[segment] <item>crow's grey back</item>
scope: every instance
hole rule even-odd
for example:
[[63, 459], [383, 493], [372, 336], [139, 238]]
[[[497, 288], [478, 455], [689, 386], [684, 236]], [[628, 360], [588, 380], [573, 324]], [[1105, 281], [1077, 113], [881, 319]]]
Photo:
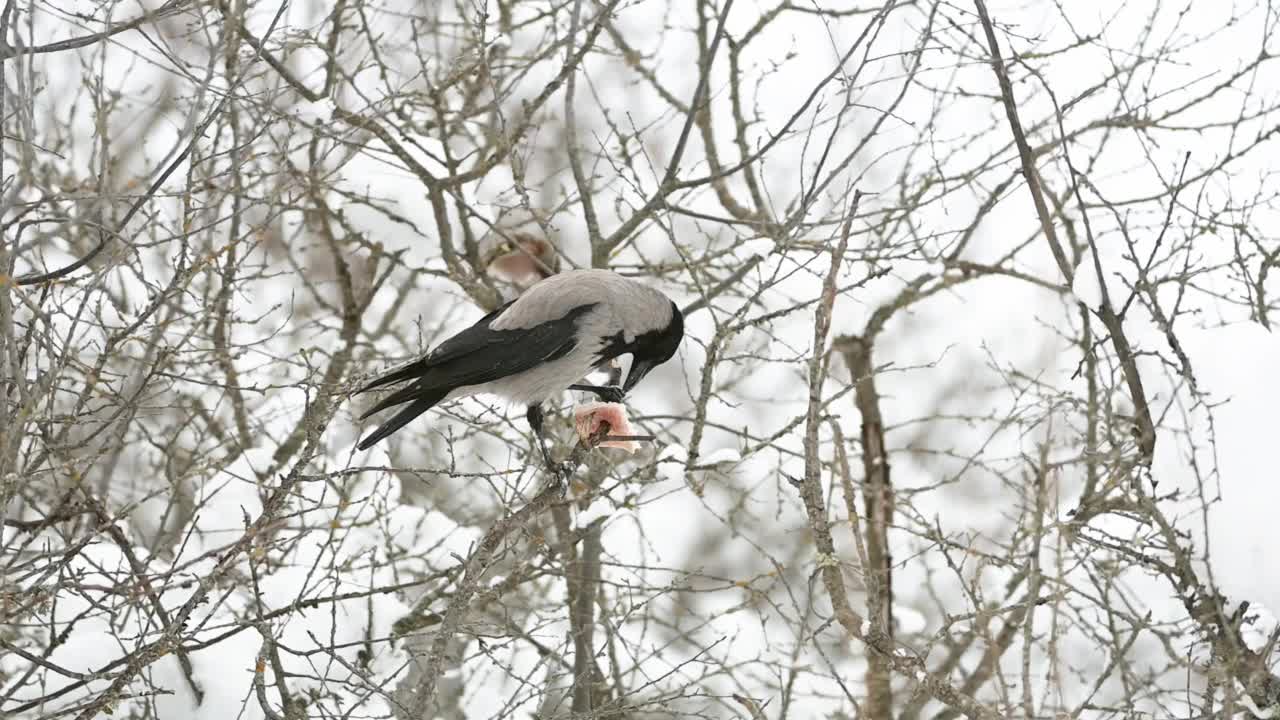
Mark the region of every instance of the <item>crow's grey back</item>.
[[590, 304], [597, 304], [592, 314], [607, 316], [614, 331], [621, 331], [631, 336], [666, 327], [672, 318], [671, 301], [658, 290], [607, 270], [587, 269], [562, 272], [537, 283], [489, 324], [493, 330], [525, 329], [563, 317], [574, 308]]

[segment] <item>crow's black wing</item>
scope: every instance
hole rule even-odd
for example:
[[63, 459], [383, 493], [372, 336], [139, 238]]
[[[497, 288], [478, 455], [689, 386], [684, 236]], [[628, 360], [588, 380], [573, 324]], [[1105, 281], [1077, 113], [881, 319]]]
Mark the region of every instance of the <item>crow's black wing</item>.
[[519, 373], [564, 356], [577, 347], [577, 319], [593, 308], [593, 303], [574, 308], [562, 317], [527, 328], [496, 330], [489, 327], [489, 323], [499, 312], [493, 313], [445, 341], [423, 359], [374, 381], [359, 392], [403, 380], [413, 380], [410, 384], [392, 393], [369, 409], [362, 418], [396, 405], [411, 401], [439, 395], [433, 405], [455, 388], [483, 384]]
[[488, 321], [471, 326], [443, 343], [431, 354], [429, 366], [421, 376], [421, 381], [432, 386], [458, 387], [485, 383], [531, 369], [543, 363], [563, 357], [577, 347], [577, 319], [593, 308], [594, 303], [573, 308], [563, 317], [526, 328], [495, 330], [489, 327]]

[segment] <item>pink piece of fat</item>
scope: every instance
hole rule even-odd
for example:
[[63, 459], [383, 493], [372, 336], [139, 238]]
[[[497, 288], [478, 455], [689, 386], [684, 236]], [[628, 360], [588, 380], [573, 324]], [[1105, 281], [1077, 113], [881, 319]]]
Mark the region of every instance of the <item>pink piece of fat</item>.
[[[631, 435], [635, 434], [628, 420], [625, 405], [617, 403], [591, 402], [575, 406], [574, 411], [575, 428], [581, 440], [586, 443], [600, 428], [602, 424], [607, 422], [609, 426], [608, 435]], [[630, 440], [622, 441], [607, 440], [600, 443], [599, 447], [612, 447], [634, 452], [639, 449], [639, 443]]]

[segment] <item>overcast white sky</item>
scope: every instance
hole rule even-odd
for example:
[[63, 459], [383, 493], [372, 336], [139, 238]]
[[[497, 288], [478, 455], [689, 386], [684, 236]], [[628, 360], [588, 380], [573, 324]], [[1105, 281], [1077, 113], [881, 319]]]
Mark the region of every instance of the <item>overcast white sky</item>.
[[[1248, 320], [1247, 308], [1195, 291], [1186, 298], [1203, 327], [1184, 321], [1178, 328], [1202, 391], [1222, 403], [1211, 414], [1190, 405], [1176, 373], [1154, 358], [1144, 360], [1150, 393], [1163, 412], [1187, 415], [1188, 434], [1162, 432], [1153, 471], [1163, 487], [1186, 488], [1187, 531], [1197, 531], [1197, 484], [1189, 454], [1220, 471], [1208, 488], [1222, 493], [1207, 534], [1214, 578], [1226, 592], [1280, 610], [1280, 572], [1272, 572], [1273, 508], [1280, 506], [1272, 414], [1280, 396], [1280, 339]], [[805, 526], [803, 510], [783, 476], [802, 474], [799, 458], [773, 449], [744, 458], [733, 435], [710, 430], [699, 449], [703, 461], [724, 460], [718, 471], [683, 472], [689, 438], [667, 438], [659, 484], [633, 489], [640, 511], [596, 505], [587, 519], [607, 515], [604, 538], [615, 583], [701, 582], [698, 576], [752, 577], [775, 569], [760, 547], [786, 557]], [[1001, 380], [1012, 370], [1069, 388], [1080, 354], [1054, 333], [1079, 321], [1070, 299], [1013, 279], [989, 279], [938, 295], [893, 321], [879, 344], [884, 409], [895, 448], [914, 436], [912, 421], [949, 408], [1001, 417], [1019, 402]], [[1116, 15], [1110, 3], [1069, 3], [1070, 28], [1050, 2], [990, 6], [1017, 35], [1000, 35], [1006, 55], [1063, 48], [1076, 36], [1104, 35], [1106, 47], [1127, 48], [1126, 38], [1179, 36], [1189, 49], [1148, 78], [1147, 96], [1168, 95], [1139, 111], [1150, 115], [1185, 101], [1187, 88], [1212, 85], [1263, 50], [1280, 51], [1263, 33], [1275, 23], [1256, 13], [1230, 22], [1231, 3], [1199, 2], [1159, 13], [1153, 30], [1145, 30], [1154, 2], [1131, 2]], [[907, 159], [904, 146], [926, 136], [949, 167], [963, 168], [1008, 141], [1008, 125], [988, 98], [997, 85], [978, 47], [927, 46], [921, 84], [953, 82], [974, 94], [934, 111], [936, 99], [917, 85], [863, 156], [856, 187], [868, 194], [863, 212], [889, 205]], [[499, 502], [491, 486], [454, 481], [445, 507], [400, 506], [397, 483], [382, 475], [359, 479], [352, 514], [391, 509], [388, 526], [338, 536], [344, 558], [375, 552], [386, 531], [421, 556], [399, 570], [404, 573], [447, 564], [451, 552], [465, 557], [477, 532], [456, 524], [465, 507]], [[867, 21], [860, 15], [826, 26], [813, 16], [794, 14], [775, 24], [743, 65], [754, 76], [777, 63], [754, 88], [759, 137], [783, 124]], [[708, 408], [711, 419], [764, 437], [804, 412], [803, 363], [782, 361], [809, 353], [813, 317], [805, 311], [763, 333], [744, 333], [729, 348], [772, 358]], [[895, 485], [912, 494], [913, 511], [979, 546], [1007, 535], [1014, 497], [994, 474], [975, 470], [939, 487], [959, 465], [937, 457], [906, 452], [894, 458]], [[1088, 172], [1097, 192], [1117, 203], [1163, 192], [1189, 151], [1188, 175], [1208, 166], [1280, 121], [1263, 116], [1241, 127], [1168, 133], [1159, 147], [1123, 137]], [[420, 267], [439, 265], [431, 212], [413, 176], [365, 153], [342, 168], [344, 189], [377, 195], [417, 227], [413, 232], [357, 205], [347, 208], [351, 224]], [[173, 662], [156, 666], [178, 693], [157, 701], [167, 717], [261, 717], [251, 701], [241, 715], [260, 639], [247, 633], [192, 656], [211, 699], [193, 709]], [[790, 663], [790, 627], [760, 623], [748, 593], [726, 590], [698, 596], [700, 614], [713, 619], [692, 633], [699, 640], [723, 637], [715, 656]], [[269, 463], [271, 448], [257, 448], [213, 479], [187, 558], [216, 546], [261, 510], [252, 477]], [[688, 318], [689, 337], [676, 361], [654, 373], [630, 401], [640, 414], [689, 412], [714, 322], [706, 311]], [[636, 47], [657, 52], [673, 92], [688, 98], [695, 81], [687, 32], [659, 34], [663, 20], [682, 30], [690, 23], [677, 8], [642, 1], [617, 15]], [[590, 61], [579, 123], [604, 137], [601, 108], [627, 113], [637, 128], [667, 117], [662, 134], [674, 133], [666, 107], [636, 82], [618, 82], [609, 59]], [[373, 609], [360, 602], [295, 617], [285, 624], [282, 642], [303, 648], [314, 638], [358, 641], [370, 614], [383, 634], [407, 607], [395, 597], [379, 596]], [[891, 54], [910, 47], [924, 15], [903, 10], [879, 38], [858, 81], [883, 80], [857, 98], [855, 128], [866, 128], [897, 89], [902, 66]], [[1002, 255], [1037, 227], [1024, 187], [1011, 193], [981, 225], [966, 258], [984, 262]], [[1204, 205], [1275, 193], [1274, 140], [1197, 188]], [[794, 272], [756, 300], [765, 311], [813, 295], [829, 256], [772, 252], [747, 282]], [[482, 314], [443, 281], [423, 290], [402, 313], [404, 324], [422, 321], [425, 346]], [[998, 462], [1036, 451], [1044, 430], [954, 424], [945, 435], [957, 458], [981, 451]], [[872, 309], [918, 273], [940, 267], [922, 260], [891, 263], [888, 277], [838, 299], [832, 335], [861, 332]], [[906, 642], [936, 632], [942, 612], [923, 589], [940, 560], [906, 563], [896, 579]], [[142, 36], [119, 35], [106, 76], [129, 97], [141, 98], [172, 69], [129, 56], [155, 58], [154, 47]], [[1115, 55], [1086, 45], [1040, 67], [1061, 102], [1107, 77]], [[542, 659], [530, 648], [512, 655], [510, 675], [467, 684], [465, 706], [469, 717], [496, 717]], [[1179, 116], [1182, 126], [1232, 121], [1280, 91], [1274, 68], [1247, 78], [1253, 95], [1227, 91]], [[768, 196], [785, 209], [816, 160], [797, 138], [769, 158], [764, 179]], [[292, 321], [294, 287], [281, 279], [257, 283], [240, 301], [267, 320], [242, 332], [267, 338]], [[911, 222], [944, 238], [965, 227], [977, 202], [977, 191], [930, 205]], [[118, 655], [120, 648], [84, 628], [53, 656], [68, 667], [89, 670]], [[330, 468], [388, 462], [385, 447], [353, 456], [359, 426], [344, 420], [330, 429]], [[678, 216], [670, 220], [692, 246], [738, 244], [742, 261], [771, 247], [748, 234], [702, 239], [720, 228]], [[1114, 295], [1125, 295], [1126, 263], [1113, 218], [1097, 215], [1102, 257]], [[270, 435], [297, 422], [303, 407], [300, 393], [280, 392], [256, 408]], [[436, 412], [418, 421], [424, 449], [395, 456], [437, 466], [441, 435], [458, 422]], [[460, 470], [518, 465], [507, 444], [481, 437], [457, 463]], [[310, 590], [304, 561], [269, 578], [266, 597], [279, 607]], [[580, 264], [588, 260], [581, 218], [570, 211], [554, 221], [563, 247]], [[477, 208], [511, 202], [511, 173], [499, 170], [471, 191]], [[59, 98], [84, 77], [68, 56], [67, 74], [49, 74], [42, 109], [65, 117]], [[356, 80], [366, 98], [347, 91], [337, 102], [350, 108], [384, 96], [401, 81], [369, 72]], [[177, 116], [147, 129], [146, 161], [155, 166], [183, 127]], [[1125, 320], [1135, 346], [1168, 354], [1163, 332], [1137, 311]], [[817, 713], [840, 689], [813, 673], [795, 716]], [[1232, 262], [1231, 238], [1198, 237], [1197, 260], [1204, 268]], [[649, 675], [660, 676], [687, 661], [697, 648], [676, 644], [645, 660]], [[1047, 96], [1025, 83], [1018, 85], [1024, 118], [1044, 119], [1051, 106]], [[1020, 254], [1017, 269], [1059, 281], [1046, 248]], [[1113, 110], [1117, 94], [1102, 91], [1067, 115], [1078, 122]], [[315, 26], [329, 4], [297, 2], [284, 15], [289, 25]], [[1159, 583], [1134, 573], [1158, 614], [1181, 610]], [[742, 34], [767, 4], [739, 0], [729, 22], [730, 33]], [[370, 17], [390, 46], [412, 30], [390, 13]], [[1067, 475], [1058, 482], [1060, 516], [1072, 507], [1080, 478]], [[89, 173], [88, 141], [67, 151], [68, 172]], [[1097, 279], [1081, 271], [1073, 293], [1089, 305], [1097, 302]], [[952, 613], [970, 611], [969, 599], [934, 577]], [[382, 650], [374, 669], [391, 675], [406, 660], [402, 651]], [[862, 672], [862, 652], [853, 647], [834, 660], [843, 673]], [[675, 258], [664, 236], [653, 232], [640, 245], [660, 258]], [[105, 546], [86, 554], [85, 566], [120, 564], [119, 554]], [[922, 542], [904, 532], [895, 536], [895, 557], [912, 558]], [[1277, 228], [1276, 205], [1270, 202], [1251, 211], [1256, 226]], [[260, 347], [263, 358], [307, 342], [306, 333]], [[325, 102], [300, 106], [305, 119], [324, 125], [332, 108]], [[562, 162], [532, 158], [532, 175], [565, 174]], [[1137, 220], [1158, 225], [1163, 204], [1134, 205]], [[832, 410], [855, 435], [858, 414], [847, 400]], [[537, 632], [557, 643], [567, 624], [545, 617]], [[813, 214], [822, 215], [848, 198], [835, 186]], [[955, 148], [955, 139], [986, 126], [986, 141]], [[944, 7], [948, 17], [973, 23], [968, 4]], [[1239, 294], [1220, 273], [1201, 287]], [[842, 284], [864, 277], [868, 268], [852, 264], [841, 273]], [[715, 717], [730, 717], [724, 705], [690, 703]], [[746, 671], [739, 679], [748, 694], [764, 681]], [[685, 164], [691, 172], [706, 169], [695, 146]], [[724, 63], [717, 65], [713, 93], [725, 94]], [[735, 690], [720, 677], [706, 686], [708, 694]], [[1004, 166], [981, 177], [986, 188], [1010, 170]], [[415, 349], [383, 346], [388, 362]], [[799, 433], [778, 443], [783, 451], [800, 448]], [[1191, 222], [1182, 207], [1173, 213], [1175, 229]], [[273, 8], [261, 7], [253, 18], [263, 28]], [[285, 229], [299, 227], [301, 213], [286, 213]], [[327, 549], [319, 543], [300, 555], [319, 559]], [[252, 352], [241, 360], [248, 378], [257, 360]], [[612, 205], [601, 202], [607, 224], [617, 224]], [[391, 581], [381, 576], [352, 579], [350, 585]], [[834, 145], [849, 148], [859, 139], [853, 131]], [[718, 130], [731, 134], [731, 119], [721, 112]], [[527, 80], [530, 95], [545, 79], [535, 73]], [[726, 524], [759, 531], [725, 534]], [[694, 481], [707, 483], [700, 498], [689, 487]], [[694, 205], [716, 208], [709, 193]], [[998, 587], [1004, 574], [981, 580]], [[82, 132], [92, 118], [76, 115]], [[239, 609], [240, 597], [218, 612]], [[1203, 441], [1212, 432], [1216, 455]]]

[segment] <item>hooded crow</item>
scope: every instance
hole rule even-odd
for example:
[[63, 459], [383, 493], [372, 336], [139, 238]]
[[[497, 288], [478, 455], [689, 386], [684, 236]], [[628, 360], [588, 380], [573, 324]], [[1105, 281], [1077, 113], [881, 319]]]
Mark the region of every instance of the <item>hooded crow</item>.
[[[545, 461], [553, 467], [543, 433], [543, 403], [567, 389], [591, 391], [604, 401], [619, 402], [645, 375], [674, 355], [683, 336], [683, 315], [666, 295], [648, 286], [606, 270], [569, 270], [538, 282], [517, 299], [492, 312], [442, 343], [418, 360], [380, 376], [358, 390], [356, 394], [407, 381], [364, 413], [360, 419], [394, 406], [404, 406], [357, 444], [360, 450], [367, 449], [440, 402], [488, 392], [528, 406], [527, 419], [537, 436]], [[622, 387], [575, 384], [593, 370], [624, 354], [632, 355], [632, 365]]]

